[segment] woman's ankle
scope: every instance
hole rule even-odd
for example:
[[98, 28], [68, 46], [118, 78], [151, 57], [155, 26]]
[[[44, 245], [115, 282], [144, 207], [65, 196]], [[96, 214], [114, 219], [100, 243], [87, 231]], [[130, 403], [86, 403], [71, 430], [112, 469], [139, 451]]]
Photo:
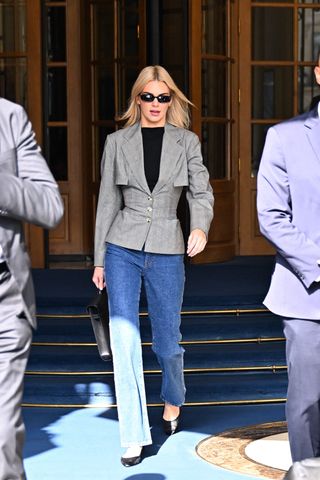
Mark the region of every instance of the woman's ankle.
[[139, 445], [134, 445], [129, 447], [128, 447], [124, 454], [123, 453], [122, 458], [129, 458], [138, 457], [141, 455], [142, 449], [143, 447]]
[[165, 402], [164, 406], [164, 410], [163, 415], [164, 420], [169, 421], [175, 420], [179, 415], [180, 413], [180, 407], [172, 405], [166, 402]]

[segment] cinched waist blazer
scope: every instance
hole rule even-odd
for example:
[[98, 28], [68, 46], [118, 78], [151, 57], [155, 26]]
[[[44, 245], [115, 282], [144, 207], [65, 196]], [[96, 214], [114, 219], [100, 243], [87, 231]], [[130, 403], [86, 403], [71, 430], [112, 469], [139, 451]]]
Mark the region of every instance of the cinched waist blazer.
[[204, 231], [207, 236], [213, 216], [213, 196], [207, 169], [203, 164], [199, 139], [195, 134], [185, 129], [166, 124], [163, 138], [159, 178], [152, 192], [149, 190], [144, 171], [143, 148], [141, 126], [137, 124], [117, 131], [107, 137], [102, 160], [101, 173], [101, 181], [97, 211], [95, 237], [95, 266], [104, 266], [105, 241], [124, 247], [137, 250], [144, 249], [147, 253], [180, 254], [186, 252], [180, 223], [176, 215], [177, 206], [183, 187], [188, 187], [187, 198], [190, 210], [190, 223], [191, 231], [198, 228]]

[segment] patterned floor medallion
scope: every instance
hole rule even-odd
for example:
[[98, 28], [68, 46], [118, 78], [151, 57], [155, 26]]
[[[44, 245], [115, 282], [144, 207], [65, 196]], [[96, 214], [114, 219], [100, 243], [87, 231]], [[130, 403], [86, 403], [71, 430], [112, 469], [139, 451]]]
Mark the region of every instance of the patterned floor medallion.
[[202, 440], [196, 447], [197, 454], [203, 459], [213, 464], [222, 468], [264, 479], [282, 480], [285, 474], [285, 471], [263, 465], [255, 462], [246, 456], [245, 451], [247, 445], [256, 440], [266, 437], [283, 433], [287, 431], [287, 427], [286, 422], [274, 422], [228, 430]]

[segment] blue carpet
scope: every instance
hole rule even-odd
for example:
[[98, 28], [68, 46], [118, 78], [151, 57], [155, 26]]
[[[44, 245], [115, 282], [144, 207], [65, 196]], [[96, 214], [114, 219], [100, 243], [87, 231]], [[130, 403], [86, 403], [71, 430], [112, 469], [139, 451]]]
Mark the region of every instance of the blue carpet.
[[[282, 325], [280, 319], [269, 312], [253, 313], [236, 315], [226, 314], [221, 315], [215, 314], [208, 315], [204, 314], [198, 315], [183, 315], [181, 329], [184, 341], [209, 340], [208, 335], [211, 340], [230, 339], [236, 338], [247, 339], [255, 338], [260, 339], [274, 337], [283, 337]], [[39, 342], [65, 342], [69, 343], [86, 342], [94, 342], [94, 336], [89, 318], [79, 317], [61, 317], [39, 318], [38, 325], [38, 329], [35, 333], [34, 337], [34, 341]], [[141, 337], [143, 342], [151, 342], [151, 332], [149, 321], [147, 317], [141, 317], [140, 321], [141, 327]]]
[[[187, 391], [186, 402], [229, 402], [258, 400], [263, 401], [270, 401], [274, 399], [285, 398], [287, 386], [287, 374], [267, 372], [263, 373], [245, 372], [237, 373], [203, 373], [199, 375], [187, 374], [185, 378]], [[25, 378], [24, 404], [80, 405], [95, 405], [99, 404], [110, 405], [115, 404], [114, 384], [113, 377], [99, 374], [92, 376], [44, 376], [30, 375]], [[161, 389], [161, 375], [145, 375], [145, 379], [148, 404], [161, 403], [159, 393]]]
[[68, 480], [72, 479], [83, 480], [226, 480], [257, 479], [215, 467], [199, 458], [195, 452], [196, 445], [206, 437], [225, 430], [264, 422], [284, 420], [284, 405], [262, 405], [260, 406], [216, 407], [184, 407], [183, 412], [183, 430], [169, 438], [164, 435], [160, 427], [161, 408], [149, 409], [154, 444], [145, 449], [146, 457], [140, 465], [127, 469], [119, 463], [122, 450], [119, 446], [119, 435], [115, 410], [87, 409], [68, 410], [63, 408], [55, 409], [38, 409], [24, 408], [24, 416], [28, 433], [25, 454], [25, 463], [28, 480]]
[[[52, 345], [33, 345], [25, 382], [24, 404], [61, 405], [57, 408], [23, 408], [27, 431], [25, 458], [28, 480], [151, 480], [236, 480], [254, 478], [221, 469], [206, 462], [196, 455], [195, 448], [200, 441], [208, 436], [227, 429], [284, 419], [284, 403], [234, 406], [187, 406], [183, 408], [183, 430], [168, 439], [161, 430], [161, 409], [155, 406], [149, 409], [154, 444], [145, 449], [146, 457], [140, 465], [126, 470], [120, 463], [121, 452], [116, 409], [104, 407], [115, 403], [112, 370], [112, 363], [100, 361], [95, 347], [57, 345], [53, 342], [73, 343], [78, 342], [94, 343], [89, 319], [75, 315], [85, 313], [85, 307], [95, 293], [90, 270], [33, 270], [39, 314], [72, 314], [72, 317], [39, 317], [39, 328], [33, 342], [48, 342]], [[284, 363], [284, 344], [281, 323], [277, 317], [262, 310], [262, 301], [268, 288], [273, 265], [273, 257], [240, 257], [222, 264], [188, 265], [183, 310], [198, 310], [198, 314], [182, 316], [183, 341], [187, 342], [185, 358], [187, 402], [270, 402], [286, 397], [287, 372], [266, 370], [272, 366], [282, 367]], [[160, 374], [151, 373], [145, 375], [148, 402], [159, 404]], [[154, 371], [158, 366], [149, 346], [143, 346], [145, 370]], [[151, 336], [147, 318], [142, 317], [142, 342], [150, 342]], [[259, 312], [237, 314], [230, 311], [255, 309]], [[230, 313], [212, 314], [199, 312], [220, 309]], [[198, 340], [211, 341], [220, 340], [225, 343], [197, 344]], [[229, 369], [236, 371], [207, 372], [206, 369]], [[146, 300], [142, 294], [141, 310], [146, 311]], [[68, 373], [68, 375], [50, 375], [49, 372]], [[71, 372], [90, 372], [86, 375], [75, 375]], [[63, 405], [80, 406], [66, 409]], [[80, 408], [87, 404], [96, 408]]]
[[[239, 307], [248, 305], [260, 307], [268, 287], [274, 261], [272, 256], [257, 256], [255, 257], [237, 257], [231, 261], [218, 264], [194, 265], [186, 264], [186, 282], [183, 308], [194, 307], [203, 309], [210, 308], [229, 308], [233, 306]], [[60, 311], [74, 313], [83, 312], [85, 307], [95, 293], [95, 288], [91, 280], [92, 270], [88, 269], [84, 270], [40, 270], [34, 269], [33, 274], [36, 289], [38, 312], [48, 312], [48, 306], [51, 313]], [[142, 295], [141, 304], [142, 309], [146, 309], [145, 295]]]
[[[285, 342], [272, 342], [264, 344], [260, 343], [224, 344], [215, 344], [185, 345], [185, 360], [184, 365], [185, 369], [219, 369], [249, 367], [253, 366], [258, 367], [281, 366], [285, 365]], [[99, 372], [113, 373], [113, 369], [112, 362], [102, 362], [97, 354], [97, 350], [96, 346], [90, 347], [49, 346], [34, 346], [28, 364], [28, 371], [39, 372], [75, 372], [79, 373], [88, 371], [93, 372]], [[150, 371], [159, 371], [159, 365], [156, 357], [150, 346], [143, 347], [144, 369]]]

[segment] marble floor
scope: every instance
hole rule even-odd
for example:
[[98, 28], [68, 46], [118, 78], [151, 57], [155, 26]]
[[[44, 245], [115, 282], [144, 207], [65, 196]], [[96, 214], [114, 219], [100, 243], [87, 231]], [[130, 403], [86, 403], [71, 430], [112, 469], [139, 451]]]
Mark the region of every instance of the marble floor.
[[197, 447], [197, 452], [200, 457], [212, 464], [230, 470], [259, 478], [278, 480], [282, 479], [292, 463], [288, 439], [286, 422], [281, 421], [254, 425], [225, 431], [202, 440]]
[[251, 460], [255, 462], [269, 467], [286, 471], [290, 468], [292, 462], [287, 432], [272, 435], [250, 442], [245, 449], [245, 455]]

